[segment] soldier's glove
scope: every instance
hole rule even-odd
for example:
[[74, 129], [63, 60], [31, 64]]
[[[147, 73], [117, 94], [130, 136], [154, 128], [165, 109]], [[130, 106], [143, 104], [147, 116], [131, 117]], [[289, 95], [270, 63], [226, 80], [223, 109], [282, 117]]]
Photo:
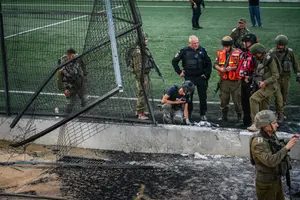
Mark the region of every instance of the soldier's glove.
[[191, 126], [193, 124], [188, 120], [190, 119], [186, 119], [186, 121], [185, 119], [186, 125]]
[[205, 8], [205, 4], [203, 2], [202, 7]]
[[296, 76], [296, 82], [300, 83], [300, 72], [298, 72]]

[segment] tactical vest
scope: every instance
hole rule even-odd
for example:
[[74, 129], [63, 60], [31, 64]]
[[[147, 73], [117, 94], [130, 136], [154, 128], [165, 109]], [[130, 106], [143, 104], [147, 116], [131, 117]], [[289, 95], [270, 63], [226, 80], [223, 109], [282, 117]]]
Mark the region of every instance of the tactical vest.
[[196, 70], [199, 71], [200, 71], [201, 74], [200, 75], [204, 73], [204, 58], [205, 50], [203, 50], [203, 48], [195, 50], [194, 50], [190, 48], [186, 48], [184, 54], [182, 62], [183, 67], [187, 75], [188, 74], [192, 74], [192, 72]]
[[280, 60], [281, 68], [283, 73], [290, 73], [292, 70], [293, 65], [291, 55], [290, 57], [290, 52], [292, 52], [292, 49], [288, 48], [287, 47], [283, 53], [278, 52], [277, 53], [275, 48], [273, 48], [269, 51], [272, 53]]
[[253, 74], [254, 66], [253, 55], [248, 51], [243, 53], [240, 59], [239, 65], [237, 71], [237, 73], [240, 79], [245, 78], [245, 76], [251, 76]]
[[264, 81], [264, 77], [263, 77], [266, 72], [266, 70], [265, 70], [270, 64], [274, 59], [271, 55], [267, 54], [266, 54], [263, 59], [262, 61], [258, 61], [258, 65], [257, 66], [254, 70], [253, 79], [254, 82], [258, 84], [259, 82]]
[[[240, 54], [243, 52], [239, 49], [233, 49], [230, 55], [229, 61], [227, 66], [226, 67], [237, 67], [239, 62]], [[237, 75], [237, 70], [233, 70], [235, 71], [223, 72], [225, 73], [219, 72], [218, 71], [219, 76], [221, 76], [223, 80], [228, 80], [226, 79], [233, 80], [238, 80], [239, 78], [238, 73]], [[218, 50], [217, 52], [218, 60], [218, 64], [220, 68], [224, 68], [225, 66], [227, 56], [226, 58], [226, 55], [227, 53], [225, 49], [221, 50]]]

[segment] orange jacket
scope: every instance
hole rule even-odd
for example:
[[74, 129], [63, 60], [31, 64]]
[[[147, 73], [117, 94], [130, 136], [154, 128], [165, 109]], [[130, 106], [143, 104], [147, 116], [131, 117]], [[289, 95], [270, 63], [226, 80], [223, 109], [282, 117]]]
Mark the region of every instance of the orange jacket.
[[[240, 58], [240, 54], [243, 52], [239, 49], [233, 49], [230, 56], [228, 66], [226, 67], [233, 67], [237, 69]], [[218, 74], [223, 78], [221, 79], [227, 80], [225, 79], [234, 80], [238, 80], [239, 78], [238, 73], [237, 75], [237, 70], [233, 70], [233, 71], [226, 72], [222, 73], [223, 72], [218, 72]], [[218, 60], [218, 64], [220, 68], [223, 68], [226, 62], [226, 50], [222, 49], [224, 50], [218, 50], [217, 52]]]

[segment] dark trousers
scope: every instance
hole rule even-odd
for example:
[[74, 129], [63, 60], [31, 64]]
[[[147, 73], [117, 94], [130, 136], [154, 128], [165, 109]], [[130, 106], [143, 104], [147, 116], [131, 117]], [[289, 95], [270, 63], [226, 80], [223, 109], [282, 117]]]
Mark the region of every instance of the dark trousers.
[[251, 117], [250, 104], [249, 99], [251, 96], [251, 89], [250, 87], [251, 83], [246, 83], [244, 79], [241, 79], [241, 101], [243, 112], [243, 121], [244, 125], [248, 125], [247, 126], [251, 125]]
[[[200, 115], [205, 115], [207, 110], [207, 80], [204, 78], [200, 76], [196, 76], [198, 77], [185, 77], [185, 80], [189, 80], [193, 82], [197, 88], [198, 95], [200, 104]], [[194, 93], [193, 92], [190, 96], [190, 101], [189, 99], [188, 107], [189, 115], [191, 116], [193, 109], [193, 97]]]
[[[252, 24], [254, 26], [256, 25], [256, 21], [257, 21], [258, 26], [261, 26], [262, 24], [260, 14], [260, 7], [258, 6], [249, 6], [249, 11]], [[255, 21], [255, 17], [256, 19]]]
[[193, 13], [192, 18], [192, 26], [195, 27], [199, 26], [199, 19], [202, 12], [201, 11], [201, 7], [200, 3], [199, 6], [197, 3], [197, 8], [193, 8], [193, 5], [192, 8]]

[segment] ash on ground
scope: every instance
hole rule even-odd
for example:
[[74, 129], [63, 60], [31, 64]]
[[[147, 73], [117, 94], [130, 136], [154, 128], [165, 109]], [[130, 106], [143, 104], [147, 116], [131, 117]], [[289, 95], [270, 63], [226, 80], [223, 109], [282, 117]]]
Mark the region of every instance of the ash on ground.
[[[63, 195], [73, 199], [131, 199], [140, 200], [144, 199], [173, 200], [185, 199], [194, 200], [218, 200], [222, 199], [227, 200], [231, 199], [234, 200], [256, 199], [254, 182], [255, 172], [254, 166], [250, 164], [249, 158], [222, 156], [206, 156], [195, 153], [194, 155], [154, 154], [131, 153], [115, 152], [103, 152], [106, 156], [105, 160], [92, 160], [67, 157], [63, 160], [66, 162], [74, 163], [94, 164], [89, 167], [60, 167], [55, 169], [55, 173], [58, 173], [61, 178], [61, 191]], [[300, 189], [300, 161], [293, 160], [291, 173], [292, 183], [292, 193], [297, 193]], [[293, 199], [300, 199], [295, 195]], [[286, 185], [284, 178], [282, 184]], [[284, 192], [288, 192], [287, 186]]]

